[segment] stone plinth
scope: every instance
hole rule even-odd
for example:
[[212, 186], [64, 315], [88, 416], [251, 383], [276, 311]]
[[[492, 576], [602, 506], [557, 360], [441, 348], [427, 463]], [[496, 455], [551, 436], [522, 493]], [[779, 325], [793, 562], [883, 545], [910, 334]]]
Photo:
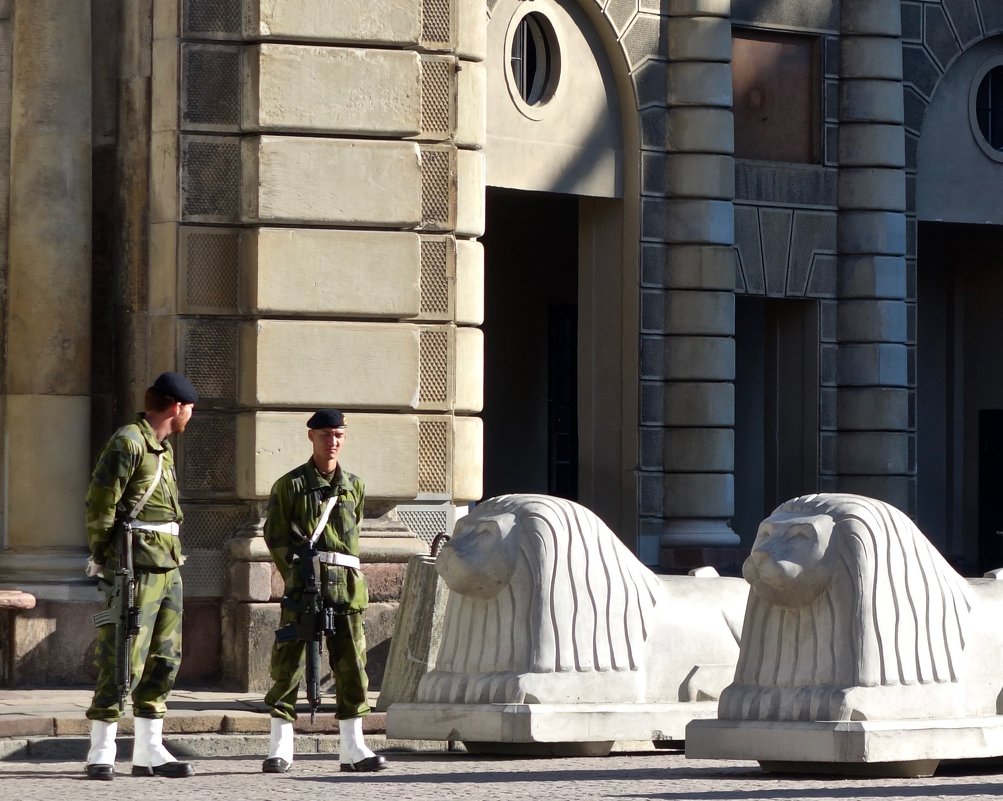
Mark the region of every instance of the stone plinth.
[[698, 718], [712, 718], [716, 712], [716, 703], [708, 701], [699, 702], [654, 704], [441, 704], [395, 703], [390, 706], [387, 716], [387, 737], [396, 739], [459, 740], [472, 752], [560, 756], [580, 755], [599, 756], [608, 754], [614, 742], [620, 740], [678, 741], [683, 739], [687, 723]]
[[933, 775], [941, 760], [966, 760], [1003, 756], [1003, 716], [962, 719], [824, 722], [695, 720], [686, 727], [686, 757], [691, 758], [758, 760], [764, 770], [780, 772], [822, 773], [890, 777], [916, 777]]

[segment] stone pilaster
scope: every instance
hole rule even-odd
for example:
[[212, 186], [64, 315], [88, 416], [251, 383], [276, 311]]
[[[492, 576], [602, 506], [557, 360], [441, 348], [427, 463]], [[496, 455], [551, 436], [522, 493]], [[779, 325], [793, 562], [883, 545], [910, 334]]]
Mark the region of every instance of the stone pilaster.
[[12, 35], [9, 213], [4, 417], [3, 434], [8, 454], [16, 454], [16, 466], [4, 479], [7, 504], [4, 522], [10, 553], [0, 557], [0, 565], [18, 559], [18, 582], [44, 598], [45, 590], [34, 582], [61, 582], [63, 556], [79, 565], [86, 541], [81, 504], [90, 470], [91, 210], [91, 5], [89, 0], [35, 0], [14, 4], [13, 25], [0, 21]]
[[664, 262], [664, 428], [662, 435], [664, 528], [661, 540], [661, 564], [666, 567], [683, 567], [673, 550], [735, 545], [740, 541], [728, 524], [734, 510], [734, 403], [735, 353], [734, 330], [734, 188], [730, 0], [674, 0], [668, 9], [668, 75], [667, 190]]
[[900, 3], [890, 0], [844, 0], [841, 9], [841, 46], [838, 216], [838, 303], [836, 307], [835, 348], [823, 346], [823, 392], [824, 426], [820, 482], [824, 488], [855, 492], [885, 500], [910, 513], [915, 505], [914, 434], [910, 420], [913, 347], [909, 342], [906, 267], [907, 240]]

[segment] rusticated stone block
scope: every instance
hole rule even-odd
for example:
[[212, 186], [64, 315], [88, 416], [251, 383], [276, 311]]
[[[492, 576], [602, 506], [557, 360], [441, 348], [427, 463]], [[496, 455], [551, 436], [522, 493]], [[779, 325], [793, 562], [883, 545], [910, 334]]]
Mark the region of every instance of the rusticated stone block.
[[281, 44], [260, 44], [249, 49], [245, 57], [243, 120], [245, 129], [379, 135], [396, 137], [413, 136], [422, 132], [421, 60], [417, 53], [412, 52]]

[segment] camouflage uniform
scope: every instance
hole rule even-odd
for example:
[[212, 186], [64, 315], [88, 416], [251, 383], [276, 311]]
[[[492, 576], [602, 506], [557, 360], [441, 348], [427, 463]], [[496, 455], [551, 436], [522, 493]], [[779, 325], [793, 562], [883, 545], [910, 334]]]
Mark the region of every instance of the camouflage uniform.
[[[330, 483], [316, 470], [311, 461], [284, 475], [272, 487], [264, 533], [269, 550], [284, 579], [286, 596], [298, 601], [303, 584], [298, 571], [291, 564], [293, 542], [300, 537], [293, 529], [293, 524], [309, 538], [322, 515], [323, 493], [329, 486], [337, 496], [337, 502], [317, 543], [317, 549], [359, 556], [359, 529], [363, 515], [365, 489], [362, 480], [338, 466]], [[320, 564], [323, 575], [317, 577], [318, 585], [325, 587], [325, 596], [335, 612], [334, 634], [327, 637], [329, 661], [336, 686], [338, 719], [347, 719], [364, 715], [370, 711], [367, 701], [366, 644], [361, 612], [368, 606], [368, 588], [360, 570], [334, 565]], [[274, 682], [264, 701], [272, 708], [272, 716], [290, 721], [296, 720], [295, 706], [300, 682], [305, 669], [305, 642], [292, 640], [273, 644], [271, 659], [271, 677]], [[282, 609], [281, 625], [293, 622], [297, 616], [294, 611]]]
[[[173, 686], [181, 659], [183, 589], [179, 567], [182, 561], [179, 538], [171, 533], [142, 530], [134, 531], [134, 564], [136, 575], [136, 604], [140, 609], [140, 634], [133, 638], [131, 683], [134, 717], [162, 718], [166, 711], [166, 699]], [[95, 563], [103, 564], [106, 577], [112, 575], [118, 563], [111, 532], [116, 515], [127, 515], [148, 489], [156, 473], [159, 453], [164, 455], [161, 479], [137, 517], [138, 523], [182, 522], [172, 447], [168, 441], [160, 442], [143, 416], [116, 431], [99, 454], [86, 497], [86, 516], [90, 552]], [[115, 626], [104, 626], [98, 629], [95, 665], [98, 670], [97, 686], [86, 718], [111, 722], [121, 718], [114, 678]]]

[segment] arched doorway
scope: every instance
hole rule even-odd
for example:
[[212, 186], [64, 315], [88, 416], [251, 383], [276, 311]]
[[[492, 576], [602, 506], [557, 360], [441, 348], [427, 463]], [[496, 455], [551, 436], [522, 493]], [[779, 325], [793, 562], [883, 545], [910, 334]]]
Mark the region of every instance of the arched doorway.
[[499, 1], [492, 6], [488, 27], [487, 214], [485, 245], [485, 497], [506, 492], [545, 492], [575, 499], [597, 512], [628, 545], [634, 546], [637, 526], [636, 477], [638, 321], [636, 144], [624, 130], [624, 105], [634, 109], [620, 88], [598, 28], [575, 0]]

